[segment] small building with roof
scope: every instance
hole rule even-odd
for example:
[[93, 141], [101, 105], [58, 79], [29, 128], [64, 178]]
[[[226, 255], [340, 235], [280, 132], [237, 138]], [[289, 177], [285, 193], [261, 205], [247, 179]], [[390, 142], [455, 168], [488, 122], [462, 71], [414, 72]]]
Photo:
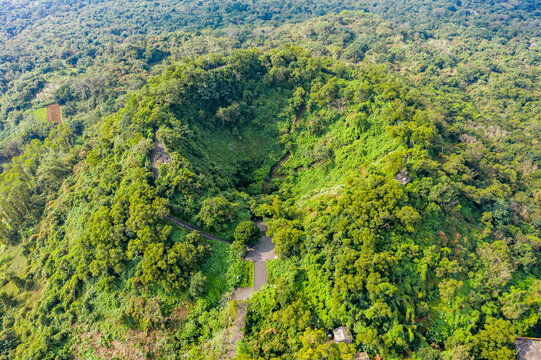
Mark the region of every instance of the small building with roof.
[[350, 332], [348, 328], [344, 326], [341, 326], [333, 330], [333, 333], [334, 339], [337, 344], [342, 342], [348, 344], [352, 343], [353, 339]]

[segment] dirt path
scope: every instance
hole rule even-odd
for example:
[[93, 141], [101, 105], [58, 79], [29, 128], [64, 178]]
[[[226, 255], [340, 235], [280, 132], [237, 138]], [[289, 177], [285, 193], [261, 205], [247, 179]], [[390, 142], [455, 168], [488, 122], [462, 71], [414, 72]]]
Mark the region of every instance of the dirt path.
[[241, 340], [243, 336], [243, 333], [245, 325], [247, 311], [248, 301], [239, 301], [238, 305], [237, 312], [234, 323], [231, 329], [231, 333], [228, 350], [227, 358], [230, 359], [234, 358], [236, 355], [236, 346], [237, 342]]
[[47, 105], [47, 118], [49, 122], [58, 124], [62, 124], [61, 107], [57, 104], [50, 104], [52, 105]]

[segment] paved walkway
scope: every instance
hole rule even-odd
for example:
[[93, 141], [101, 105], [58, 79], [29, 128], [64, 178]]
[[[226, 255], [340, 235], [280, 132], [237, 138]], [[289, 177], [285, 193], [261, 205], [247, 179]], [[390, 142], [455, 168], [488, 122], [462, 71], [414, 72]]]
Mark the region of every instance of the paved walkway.
[[[267, 229], [265, 224], [261, 221], [254, 222], [258, 227], [261, 233], [260, 241], [254, 246], [247, 249], [244, 260], [254, 262], [254, 282], [253, 287], [235, 288], [232, 295], [232, 300], [238, 300], [238, 305], [237, 312], [230, 334], [227, 358], [232, 360], [236, 355], [236, 346], [238, 341], [242, 339], [246, 319], [248, 300], [254, 292], [260, 289], [268, 283], [267, 265], [267, 261], [277, 258], [274, 252], [274, 245], [271, 238], [265, 235]], [[167, 151], [164, 144], [155, 139], [155, 148], [152, 154], [152, 169], [155, 181], [159, 176], [158, 167], [160, 163], [167, 163], [172, 160]], [[200, 230], [187, 223], [169, 214], [165, 219], [189, 231], [197, 231], [203, 236], [209, 239], [226, 243], [232, 242]], [[286, 162], [290, 155], [289, 150], [273, 168], [271, 174], [281, 167]], [[298, 121], [304, 109], [296, 116]]]
[[268, 284], [267, 263], [266, 261], [256, 261], [258, 262], [254, 262], [254, 289], [255, 291], [259, 290], [262, 286]]
[[231, 299], [239, 301], [239, 306], [235, 320], [231, 332], [229, 343], [228, 359], [233, 359], [236, 355], [236, 345], [238, 341], [242, 339], [245, 324], [247, 308], [247, 303], [253, 292], [258, 290], [268, 283], [267, 265], [267, 261], [277, 258], [274, 252], [274, 245], [270, 237], [265, 236], [266, 226], [262, 221], [255, 222], [262, 234], [260, 241], [246, 252], [244, 260], [254, 262], [254, 287], [235, 288]]
[[[254, 291], [258, 290], [268, 283], [267, 265], [267, 261], [277, 258], [274, 252], [274, 245], [271, 238], [265, 235], [266, 227], [262, 220], [255, 223], [260, 230], [262, 235], [259, 242], [254, 246], [247, 249], [244, 260], [254, 262], [254, 287], [235, 288], [232, 295], [232, 300], [237, 300], [239, 303], [235, 320], [231, 328], [228, 348], [227, 358], [232, 360], [236, 355], [236, 345], [238, 341], [242, 339], [246, 318], [248, 302]], [[203, 236], [209, 239], [229, 243], [231, 242], [200, 230], [181, 220], [169, 215], [166, 219], [175, 224], [189, 231], [198, 231]]]
[[265, 236], [265, 233], [267, 229], [265, 224], [261, 221], [255, 222], [262, 234], [260, 241], [254, 246], [248, 247], [247, 251], [245, 255], [245, 261], [255, 261], [253, 262], [272, 260], [276, 258], [274, 251], [274, 245], [271, 237]]

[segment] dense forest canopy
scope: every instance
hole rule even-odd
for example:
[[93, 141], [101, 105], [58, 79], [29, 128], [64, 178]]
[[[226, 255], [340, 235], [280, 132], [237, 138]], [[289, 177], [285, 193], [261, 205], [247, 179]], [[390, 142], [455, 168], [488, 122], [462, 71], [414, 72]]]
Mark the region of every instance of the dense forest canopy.
[[[422, 0], [316, 1], [51, 1], [0, 1], [0, 359], [224, 359], [232, 322], [242, 305], [230, 296], [234, 288], [254, 286], [253, 270], [242, 258], [260, 234], [252, 219], [264, 220], [278, 259], [268, 261], [268, 283], [249, 298], [243, 336], [236, 348], [236, 359], [352, 359], [360, 352], [389, 359], [515, 359], [515, 336], [541, 338], [541, 92], [540, 5], [530, 1], [429, 1]], [[54, 102], [62, 107], [62, 124], [48, 123], [43, 107]], [[339, 326], [348, 327], [352, 344], [328, 342], [328, 335]], [[225, 240], [217, 241], [178, 226], [179, 220]]]

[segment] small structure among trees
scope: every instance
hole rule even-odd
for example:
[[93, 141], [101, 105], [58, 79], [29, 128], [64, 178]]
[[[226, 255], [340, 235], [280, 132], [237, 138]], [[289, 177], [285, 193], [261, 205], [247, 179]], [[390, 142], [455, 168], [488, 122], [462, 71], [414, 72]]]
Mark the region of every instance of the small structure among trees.
[[355, 359], [356, 360], [369, 360], [369, 357], [366, 352], [360, 352], [362, 353], [357, 353]]
[[341, 342], [348, 344], [351, 344], [353, 340], [352, 336], [348, 328], [344, 326], [341, 326], [333, 330], [333, 333], [334, 339], [337, 344]]
[[517, 337], [515, 340], [516, 350], [517, 356], [517, 360], [537, 360], [541, 359], [541, 339]]
[[170, 164], [173, 160], [169, 154], [164, 144], [156, 138], [155, 141], [155, 146], [152, 152], [151, 157], [152, 170], [154, 175], [154, 178], [157, 179], [159, 175], [158, 167], [162, 164]]
[[407, 168], [404, 168], [396, 175], [394, 179], [404, 185], [409, 184], [407, 183], [411, 182], [411, 178], [406, 169]]

